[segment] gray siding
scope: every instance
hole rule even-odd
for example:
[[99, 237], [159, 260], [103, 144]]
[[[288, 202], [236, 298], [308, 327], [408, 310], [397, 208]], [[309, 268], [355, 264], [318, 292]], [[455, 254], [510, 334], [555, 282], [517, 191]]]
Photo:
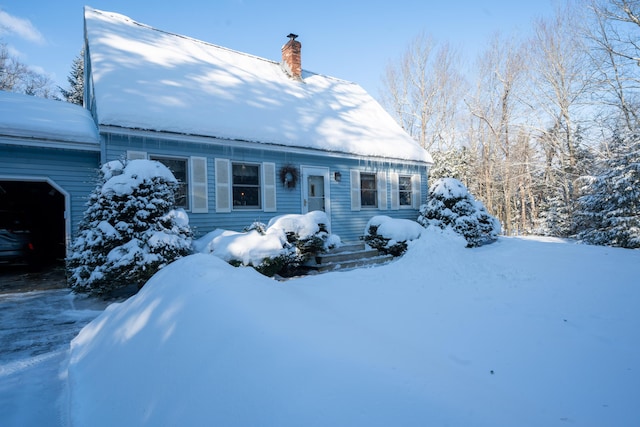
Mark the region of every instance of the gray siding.
[[0, 138], [0, 177], [18, 180], [51, 180], [69, 194], [70, 212], [67, 213], [71, 222], [71, 230], [67, 231], [72, 235], [76, 233], [78, 224], [84, 213], [89, 194], [95, 186], [95, 180], [99, 163], [99, 153], [95, 152], [79, 151], [10, 145], [3, 145]]
[[[391, 209], [391, 191], [388, 173], [393, 172], [404, 174], [421, 174], [421, 200], [423, 204], [427, 193], [427, 166], [408, 165], [383, 161], [375, 162], [345, 157], [333, 157], [311, 154], [290, 153], [274, 150], [268, 150], [261, 147], [249, 148], [245, 146], [233, 147], [233, 141], [221, 141], [214, 143], [187, 141], [160, 139], [153, 137], [112, 134], [104, 134], [106, 161], [125, 158], [127, 150], [145, 152], [149, 155], [179, 156], [186, 157], [194, 156], [207, 157], [208, 213], [189, 213], [191, 224], [198, 237], [217, 228], [221, 228], [239, 231], [255, 221], [267, 223], [274, 216], [285, 214], [297, 214], [302, 212], [302, 183], [298, 182], [294, 188], [285, 188], [277, 176], [276, 194], [277, 212], [265, 212], [261, 210], [234, 210], [228, 213], [215, 213], [215, 176], [214, 165], [216, 157], [233, 161], [252, 162], [273, 162], [276, 166], [276, 175], [284, 165], [292, 165], [300, 170], [301, 166], [327, 167], [330, 172], [331, 220], [332, 232], [340, 236], [343, 241], [350, 242], [357, 241], [363, 233], [367, 221], [373, 216], [382, 214], [396, 218], [417, 219], [418, 209]], [[387, 173], [387, 201], [388, 209], [384, 210], [363, 208], [359, 211], [351, 211], [350, 172], [353, 168], [365, 172], [378, 172], [383, 171]], [[334, 172], [341, 172], [341, 182], [334, 181]]]

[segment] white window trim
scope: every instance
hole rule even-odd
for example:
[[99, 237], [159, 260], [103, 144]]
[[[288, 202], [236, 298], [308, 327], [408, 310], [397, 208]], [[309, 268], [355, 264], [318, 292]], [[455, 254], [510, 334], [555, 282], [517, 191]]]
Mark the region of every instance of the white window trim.
[[[409, 191], [411, 192], [411, 204], [407, 205], [401, 205], [400, 203], [401, 197], [400, 199], [400, 194], [399, 181], [398, 184], [398, 203], [399, 209], [416, 209], [414, 205], [415, 205], [415, 201], [416, 191], [415, 184], [416, 180], [415, 175], [409, 174], [399, 174], [399, 178], [402, 177], [407, 177], [410, 179], [411, 187]], [[418, 184], [417, 190], [419, 193], [420, 189]], [[420, 196], [418, 192], [418, 201]], [[418, 179], [419, 181], [419, 174]]]
[[[387, 193], [386, 172], [369, 172], [352, 169], [350, 170], [351, 206], [351, 211], [359, 211], [363, 209], [370, 210], [388, 210]], [[362, 206], [361, 193], [361, 173], [372, 175], [375, 177], [376, 183], [376, 198], [377, 206]]]
[[[246, 211], [264, 211], [263, 184], [263, 166], [261, 162], [242, 161], [230, 160], [229, 175], [230, 173], [229, 183], [230, 187], [231, 207], [231, 211], [237, 211], [241, 212]], [[260, 197], [259, 204], [258, 206], [240, 207], [235, 207], [233, 204], [233, 165], [241, 165], [243, 164], [249, 166], [257, 166], [259, 170], [258, 171], [258, 175], [260, 180], [258, 188], [258, 193]]]
[[[220, 213], [238, 211], [238, 212], [249, 211], [277, 212], [277, 195], [276, 165], [272, 162], [250, 162], [216, 158], [215, 160], [216, 194], [216, 212]], [[260, 184], [259, 182], [260, 206], [256, 207], [238, 208], [234, 208], [233, 203], [233, 164], [245, 164], [259, 167]]]

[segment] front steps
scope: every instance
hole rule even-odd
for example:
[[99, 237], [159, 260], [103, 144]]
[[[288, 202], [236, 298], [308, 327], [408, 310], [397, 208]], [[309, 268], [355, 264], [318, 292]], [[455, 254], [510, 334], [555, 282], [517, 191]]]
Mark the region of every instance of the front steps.
[[358, 243], [354, 244], [347, 244], [317, 255], [304, 265], [311, 272], [323, 272], [372, 266], [386, 263], [393, 259], [393, 255], [388, 255], [380, 254], [377, 249], [367, 249], [363, 243]]

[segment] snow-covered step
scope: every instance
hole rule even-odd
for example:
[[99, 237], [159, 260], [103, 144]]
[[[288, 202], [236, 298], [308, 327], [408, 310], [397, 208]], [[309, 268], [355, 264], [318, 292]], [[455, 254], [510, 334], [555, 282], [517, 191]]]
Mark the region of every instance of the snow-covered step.
[[378, 250], [374, 249], [363, 249], [359, 250], [351, 251], [329, 252], [316, 255], [315, 259], [317, 264], [321, 264], [341, 262], [360, 259], [377, 257], [379, 254]]
[[357, 243], [353, 244], [349, 244], [338, 247], [324, 253], [318, 254], [309, 261], [305, 266], [310, 270], [321, 272], [330, 271], [340, 269], [347, 269], [377, 265], [387, 262], [394, 258], [390, 255], [382, 255], [375, 249], [367, 249], [363, 243]]
[[365, 246], [364, 242], [360, 242], [356, 243], [352, 243], [344, 244], [341, 246], [331, 249], [324, 253], [330, 254], [345, 252], [352, 252], [361, 251], [365, 250]]
[[390, 255], [379, 255], [372, 257], [367, 257], [356, 259], [351, 259], [346, 261], [330, 262], [320, 263], [310, 267], [313, 270], [320, 272], [334, 271], [340, 269], [348, 269], [366, 267], [383, 264], [392, 260], [394, 256]]

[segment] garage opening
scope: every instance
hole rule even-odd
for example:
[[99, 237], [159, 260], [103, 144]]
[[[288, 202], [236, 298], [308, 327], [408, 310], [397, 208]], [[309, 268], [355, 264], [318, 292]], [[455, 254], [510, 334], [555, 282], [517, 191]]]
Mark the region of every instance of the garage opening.
[[0, 229], [8, 229], [29, 235], [30, 244], [38, 264], [45, 266], [57, 263], [62, 263], [66, 255], [65, 236], [65, 196], [49, 183], [40, 181], [16, 181], [0, 180]]

